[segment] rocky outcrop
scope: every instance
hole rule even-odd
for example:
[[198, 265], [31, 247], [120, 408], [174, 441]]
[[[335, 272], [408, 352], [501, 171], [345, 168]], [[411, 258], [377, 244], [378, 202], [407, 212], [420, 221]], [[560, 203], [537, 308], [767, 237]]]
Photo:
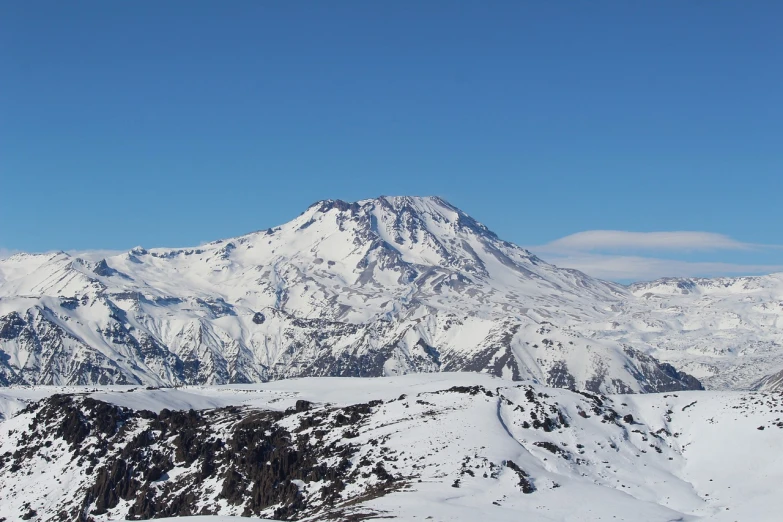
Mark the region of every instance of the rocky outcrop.
[[[134, 411], [80, 396], [56, 395], [21, 411], [31, 417], [27, 431], [20, 438], [16, 452], [0, 456], [0, 471], [17, 472], [42, 453], [51, 451], [50, 459], [65, 459], [72, 466], [83, 471], [81, 486], [72, 494], [62, 498], [54, 520], [86, 520], [121, 509], [122, 518], [141, 519], [215, 513], [217, 504], [226, 503], [242, 516], [270, 516], [276, 519], [295, 519], [316, 511], [326, 511], [334, 508], [345, 486], [359, 475], [376, 477], [362, 494], [363, 498], [394, 490], [400, 477], [388, 472], [381, 461], [351, 463], [358, 446], [323, 440], [326, 433], [351, 437], [379, 403], [359, 404], [343, 408], [311, 410], [311, 404], [303, 400], [286, 412], [258, 411], [235, 407], [204, 411]], [[319, 483], [318, 495], [307, 496], [301, 491], [299, 483]], [[176, 480], [168, 479], [176, 471]]]

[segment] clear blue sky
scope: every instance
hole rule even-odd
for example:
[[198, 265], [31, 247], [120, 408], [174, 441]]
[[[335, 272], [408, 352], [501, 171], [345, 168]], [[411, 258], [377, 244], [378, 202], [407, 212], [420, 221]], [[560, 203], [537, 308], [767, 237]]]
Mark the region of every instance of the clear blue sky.
[[[780, 203], [783, 181], [783, 1], [416, 2], [286, 2], [284, 1], [1, 2], [0, 16], [0, 249], [32, 251], [193, 245], [283, 223], [320, 198], [355, 200], [384, 194], [440, 195], [468, 212], [505, 238], [523, 245], [541, 245], [576, 232], [599, 229], [641, 232], [687, 230], [724, 234], [744, 243], [783, 245]], [[783, 264], [781, 249], [765, 248], [700, 253], [668, 251], [668, 258], [770, 265]]]

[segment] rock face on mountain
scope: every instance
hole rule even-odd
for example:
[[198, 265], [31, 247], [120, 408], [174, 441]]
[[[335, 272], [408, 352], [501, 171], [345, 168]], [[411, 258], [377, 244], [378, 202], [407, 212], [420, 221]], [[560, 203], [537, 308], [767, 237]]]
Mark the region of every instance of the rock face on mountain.
[[[374, 376], [424, 372], [470, 370], [561, 387], [607, 392], [646, 392], [699, 388], [699, 382], [682, 370], [708, 380], [720, 374], [719, 386], [746, 387], [783, 366], [779, 348], [780, 332], [781, 309], [768, 292], [742, 309], [765, 319], [747, 332], [743, 323], [721, 330], [729, 336], [741, 329], [748, 343], [736, 349], [764, 352], [752, 371], [730, 373], [712, 364], [711, 353], [694, 363], [687, 355], [695, 350], [724, 350], [727, 342], [703, 343], [701, 333], [715, 329], [705, 323], [690, 329], [694, 296], [669, 290], [670, 282], [628, 288], [550, 265], [524, 249], [504, 241], [474, 219], [439, 198], [385, 197], [353, 203], [322, 200], [285, 225], [193, 248], [149, 250], [139, 247], [120, 255], [18, 254], [0, 262], [0, 384], [119, 384], [243, 383], [303, 376]], [[720, 313], [712, 305], [708, 314]]]
[[759, 380], [752, 388], [756, 390], [769, 391], [783, 391], [783, 369], [782, 371], [766, 376]]

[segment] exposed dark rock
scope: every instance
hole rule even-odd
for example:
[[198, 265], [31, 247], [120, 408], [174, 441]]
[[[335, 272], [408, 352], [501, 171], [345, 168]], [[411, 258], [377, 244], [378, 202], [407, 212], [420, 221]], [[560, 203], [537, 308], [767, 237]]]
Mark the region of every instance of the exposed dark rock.
[[94, 266], [93, 271], [96, 275], [104, 277], [109, 277], [122, 274], [116, 270], [110, 267], [105, 259], [102, 259]]
[[536, 488], [530, 478], [530, 475], [519, 467], [515, 462], [509, 460], [505, 462], [506, 467], [514, 471], [517, 475], [519, 479], [518, 485], [519, 485], [524, 493], [529, 494], [535, 492]]
[[549, 442], [534, 442], [533, 445], [540, 447], [554, 454], [559, 456], [564, 459], [568, 460], [572, 459], [570, 453], [553, 443]]
[[547, 384], [548, 386], [573, 390], [576, 388], [576, 381], [573, 375], [569, 371], [565, 361], [557, 361], [550, 369], [548, 373]]
[[479, 394], [483, 394], [489, 397], [494, 397], [494, 393], [480, 385], [474, 385], [472, 386], [454, 386], [446, 390], [435, 392], [433, 392], [438, 394], [451, 392], [455, 393], [459, 393], [468, 394], [474, 396]]
[[299, 413], [300, 412], [309, 411], [312, 407], [312, 403], [308, 401], [304, 400], [297, 400], [295, 404], [295, 412]]
[[[314, 510], [334, 507], [348, 481], [359, 475], [374, 475], [378, 480], [366, 494], [380, 496], [397, 488], [398, 479], [380, 461], [352, 466], [350, 459], [359, 447], [348, 444], [321, 444], [318, 437], [290, 432], [277, 423], [289, 415], [302, 416], [302, 428], [321, 425], [331, 431], [342, 430], [342, 439], [350, 439], [354, 426], [360, 426], [381, 400], [334, 409], [315, 409], [312, 403], [300, 399], [289, 412], [262, 411], [232, 407], [203, 411], [134, 411], [89, 398], [71, 395], [54, 395], [46, 400], [28, 405], [22, 413], [33, 414], [29, 430], [21, 437], [17, 452], [0, 461], [12, 471], [21, 469], [26, 461], [38, 453], [48, 435], [61, 439], [71, 448], [73, 465], [87, 470], [89, 483], [78, 498], [64, 498], [60, 510], [63, 519], [86, 521], [115, 509], [123, 501], [129, 505], [125, 517], [139, 519], [212, 513], [211, 508], [199, 508], [200, 490], [209, 478], [217, 478], [221, 488], [216, 493], [231, 505], [242, 505], [244, 516], [271, 516], [277, 519], [296, 519]], [[308, 500], [293, 481], [321, 484], [319, 495]], [[167, 481], [166, 476], [175, 468], [179, 469], [177, 481]], [[229, 435], [224, 439], [216, 430]], [[231, 428], [224, 432], [226, 422]]]
[[[704, 390], [702, 384], [694, 377], [686, 373], [678, 371], [668, 363], [662, 363], [653, 357], [625, 345], [623, 350], [635, 364], [627, 369], [631, 374], [642, 386], [644, 392], [652, 393], [688, 390]], [[630, 393], [632, 389], [623, 383], [614, 383], [618, 393]]]
[[26, 323], [18, 312], [12, 312], [0, 318], [0, 340], [9, 340], [14, 339], [19, 336], [26, 325]]

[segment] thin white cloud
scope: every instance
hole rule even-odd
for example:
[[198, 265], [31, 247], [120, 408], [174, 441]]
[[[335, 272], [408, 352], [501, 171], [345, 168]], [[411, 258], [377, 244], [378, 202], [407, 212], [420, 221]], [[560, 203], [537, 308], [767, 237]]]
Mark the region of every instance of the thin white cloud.
[[549, 257], [547, 261], [560, 267], [567, 268], [574, 268], [594, 277], [616, 281], [648, 281], [665, 277], [712, 277], [769, 274], [777, 272], [783, 272], [783, 265], [765, 265], [755, 264], [725, 263], [709, 261], [686, 261], [675, 259], [664, 259], [652, 257], [632, 256], [617, 256], [597, 254], [574, 255]]
[[[558, 266], [577, 269], [595, 277], [619, 281], [648, 280], [664, 277], [704, 277], [763, 274], [783, 271], [783, 265], [765, 264], [743, 264], [714, 261], [695, 261], [655, 257], [654, 252], [666, 253], [667, 257], [696, 252], [721, 251], [756, 251], [782, 248], [775, 245], [760, 245], [738, 241], [726, 235], [699, 231], [634, 232], [611, 230], [592, 230], [573, 234], [530, 249], [546, 260]], [[638, 255], [640, 251], [651, 252], [651, 256]]]
[[613, 230], [591, 230], [577, 233], [561, 238], [537, 248], [541, 252], [588, 251], [648, 250], [671, 250], [684, 251], [707, 250], [743, 250], [752, 249], [755, 245], [737, 241], [725, 235], [707, 232], [689, 231], [649, 232], [633, 232]]
[[598, 278], [620, 281], [638, 281], [658, 279], [664, 277], [708, 277], [768, 274], [778, 272], [783, 272], [783, 265], [741, 264], [717, 262], [699, 262], [636, 256], [619, 256], [595, 254], [582, 254], [559, 257], [551, 257], [546, 260], [560, 267], [576, 269]]

